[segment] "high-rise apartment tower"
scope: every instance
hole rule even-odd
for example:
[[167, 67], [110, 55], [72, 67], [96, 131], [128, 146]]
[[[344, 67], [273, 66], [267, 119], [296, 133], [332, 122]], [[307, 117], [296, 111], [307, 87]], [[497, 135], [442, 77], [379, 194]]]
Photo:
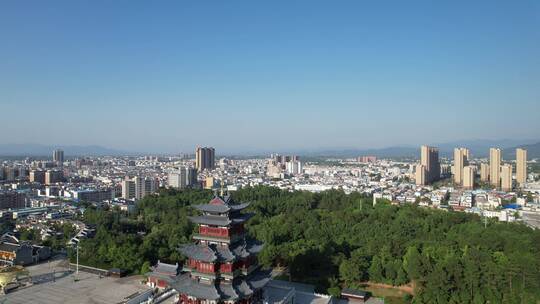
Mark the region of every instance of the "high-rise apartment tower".
[[516, 149], [516, 180], [519, 186], [521, 187], [526, 182], [527, 178], [527, 150], [521, 148], [517, 148], [519, 149]]
[[211, 170], [215, 168], [215, 149], [211, 147], [197, 147], [196, 152], [196, 167], [199, 172], [201, 172], [205, 170], [206, 169]]
[[501, 173], [501, 150], [497, 148], [491, 148], [490, 151], [490, 177], [489, 175], [490, 183], [491, 185], [497, 188], [500, 186]]

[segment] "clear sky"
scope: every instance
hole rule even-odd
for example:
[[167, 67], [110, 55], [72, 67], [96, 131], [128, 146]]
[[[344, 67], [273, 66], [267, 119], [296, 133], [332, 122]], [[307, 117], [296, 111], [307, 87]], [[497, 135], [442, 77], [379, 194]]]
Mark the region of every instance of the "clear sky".
[[191, 151], [197, 144], [215, 146], [219, 151], [307, 149], [346, 147], [365, 148], [450, 141], [463, 139], [540, 138], [540, 1], [313, 1], [13, 1], [0, 2], [0, 105], [2, 121], [1, 143], [36, 143], [58, 145], [78, 145], [95, 144], [124, 150], [156, 152]]

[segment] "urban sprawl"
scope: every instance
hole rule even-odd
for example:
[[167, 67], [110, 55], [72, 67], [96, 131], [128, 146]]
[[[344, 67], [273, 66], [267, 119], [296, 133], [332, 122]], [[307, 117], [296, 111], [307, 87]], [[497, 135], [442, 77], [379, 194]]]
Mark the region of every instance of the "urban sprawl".
[[[396, 205], [409, 204], [452, 211], [474, 213], [486, 219], [491, 218], [504, 222], [520, 221], [534, 228], [540, 228], [540, 175], [527, 168], [537, 160], [528, 158], [526, 149], [516, 149], [515, 159], [502, 159], [501, 149], [491, 147], [488, 158], [475, 158], [466, 147], [455, 148], [452, 158], [441, 158], [437, 147], [421, 146], [418, 159], [382, 159], [368, 155], [360, 155], [355, 158], [328, 158], [315, 161], [294, 155], [273, 154], [265, 158], [216, 157], [213, 147], [197, 147], [194, 154], [169, 156], [105, 156], [85, 157], [66, 155], [60, 149], [53, 151], [52, 158], [9, 158], [0, 163], [0, 218], [2, 222], [15, 222], [14, 229], [3, 234], [0, 241], [0, 263], [5, 266], [0, 275], [0, 286], [4, 292], [23, 286], [39, 285], [40, 273], [48, 273], [41, 262], [49, 260], [55, 263], [52, 281], [57, 273], [79, 271], [79, 265], [54, 261], [55, 253], [49, 248], [20, 240], [17, 232], [26, 229], [38, 231], [42, 240], [64, 232], [57, 230], [60, 224], [72, 224], [75, 232], [69, 238], [66, 246], [76, 246], [84, 238], [92, 237], [96, 231], [76, 218], [89, 204], [117, 208], [128, 213], [133, 212], [138, 201], [162, 188], [197, 188], [214, 190], [216, 198], [207, 205], [197, 206], [203, 214], [194, 221], [203, 227], [216, 226], [216, 219], [229, 218], [242, 224], [248, 218], [235, 212], [248, 205], [230, 205], [227, 194], [245, 187], [270, 186], [290, 191], [320, 192], [330, 190], [339, 190], [348, 193], [358, 192], [373, 197], [373, 205], [380, 201], [386, 201]], [[186, 277], [175, 279], [182, 269], [176, 265], [157, 263], [145, 284], [134, 282], [122, 286], [124, 295], [117, 299], [104, 293], [106, 282], [99, 293], [83, 295], [107, 302], [114, 298], [116, 302], [136, 303], [165, 302], [199, 303], [193, 293], [200, 289]], [[300, 287], [261, 280], [249, 283], [252, 288], [250, 297], [259, 299], [273, 297], [280, 303], [292, 303], [296, 291], [297, 301], [327, 303], [331, 302], [331, 297], [308, 291], [300, 292]], [[209, 234], [198, 235], [197, 245], [182, 249], [194, 268], [206, 266], [201, 259], [216, 241], [214, 235], [220, 228], [208, 228]], [[381, 298], [364, 299], [365, 294], [350, 289], [347, 296], [371, 303], [382, 303]], [[14, 291], [12, 301], [25, 303], [23, 289]], [[234, 236], [220, 246], [221, 250], [234, 253], [235, 247], [230, 242]], [[247, 256], [257, 254], [258, 246], [243, 244]], [[28, 273], [27, 266], [33, 276], [32, 282], [22, 283], [21, 276]], [[96, 287], [101, 278], [86, 274]], [[250, 279], [251, 267], [246, 263], [242, 269]], [[160, 288], [164, 291], [156, 296], [149, 288]], [[62, 300], [51, 295], [51, 303]], [[215, 291], [206, 291], [206, 300]], [[191, 278], [206, 279], [192, 273]]]

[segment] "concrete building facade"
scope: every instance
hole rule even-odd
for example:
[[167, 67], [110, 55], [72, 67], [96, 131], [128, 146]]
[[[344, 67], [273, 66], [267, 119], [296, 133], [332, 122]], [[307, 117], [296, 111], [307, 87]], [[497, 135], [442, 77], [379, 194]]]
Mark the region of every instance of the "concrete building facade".
[[512, 165], [510, 164], [506, 164], [501, 167], [501, 189], [504, 191], [511, 191], [512, 189]]
[[29, 176], [29, 181], [32, 182], [43, 184], [45, 184], [45, 175], [46, 171], [44, 170], [31, 170]]
[[489, 165], [485, 163], [481, 163], [480, 168], [480, 180], [483, 182], [489, 182], [489, 173], [490, 169]]
[[421, 153], [420, 166], [415, 167], [418, 169], [423, 169], [423, 171], [417, 172], [416, 177], [417, 177], [416, 184], [421, 185], [425, 185], [430, 184], [440, 178], [440, 172], [439, 151], [437, 148], [424, 145], [421, 148]]
[[168, 173], [168, 186], [173, 188], [182, 189], [188, 187], [197, 185], [197, 169], [193, 168], [185, 167], [181, 167], [176, 171]]
[[139, 200], [143, 198], [147, 195], [154, 193], [158, 190], [159, 186], [158, 179], [151, 177], [143, 177], [137, 176], [132, 178], [126, 177], [122, 182], [122, 198], [126, 199], [130, 199]]
[[197, 147], [196, 152], [196, 167], [199, 172], [203, 172], [205, 169], [209, 170], [213, 170], [215, 167], [215, 149], [211, 147]]
[[464, 167], [468, 165], [470, 154], [469, 150], [465, 148], [455, 148], [454, 151], [454, 183], [457, 185], [463, 185], [464, 173]]
[[498, 188], [500, 187], [501, 179], [501, 150], [497, 148], [491, 148], [490, 151], [490, 174], [489, 176], [490, 184], [495, 187]]
[[45, 173], [45, 184], [48, 185], [56, 183], [61, 182], [64, 180], [64, 176], [63, 171], [59, 170], [47, 170]]
[[26, 207], [26, 198], [27, 198], [26, 194], [15, 191], [0, 191], [0, 209], [21, 209]]
[[53, 151], [53, 162], [54, 162], [58, 165], [63, 164], [64, 160], [64, 151], [59, 149], [57, 149]]
[[474, 183], [475, 171], [475, 167], [471, 166], [465, 166], [463, 169], [463, 187], [466, 189], [474, 189]]
[[526, 183], [527, 179], [527, 150], [521, 148], [517, 148], [519, 149], [516, 149], [516, 180], [519, 186], [521, 187]]

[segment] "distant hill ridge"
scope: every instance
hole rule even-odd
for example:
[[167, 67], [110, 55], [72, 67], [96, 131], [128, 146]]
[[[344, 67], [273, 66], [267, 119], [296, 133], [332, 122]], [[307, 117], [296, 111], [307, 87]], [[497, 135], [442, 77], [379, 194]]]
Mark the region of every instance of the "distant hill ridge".
[[[58, 148], [64, 150], [66, 156], [101, 156], [108, 155], [112, 156], [127, 155], [143, 155], [143, 152], [124, 151], [105, 147], [97, 145], [64, 145], [56, 146], [37, 144], [0, 144], [0, 156], [51, 156], [54, 149]], [[439, 148], [441, 157], [447, 157], [452, 158], [454, 148], [459, 147], [466, 147], [470, 149], [473, 157], [488, 157], [490, 147], [500, 147], [503, 151], [503, 158], [508, 160], [515, 159], [515, 149], [519, 147], [528, 149], [528, 159], [540, 158], [540, 141], [506, 140], [476, 140], [460, 141], [436, 144], [430, 144]], [[377, 149], [335, 149], [301, 150], [291, 151], [288, 153], [307, 156], [344, 157], [356, 157], [364, 155], [372, 155], [382, 158], [392, 158], [405, 157], [418, 158], [420, 153], [420, 146], [396, 146]], [[267, 155], [268, 153], [261, 153], [258, 155]], [[230, 155], [236, 155], [231, 152]]]
[[[459, 147], [465, 147], [469, 149], [474, 157], [488, 157], [490, 147], [500, 147], [503, 152], [503, 158], [507, 159], [511, 159], [515, 158], [515, 152], [516, 148], [520, 147], [528, 149], [528, 159], [540, 158], [540, 142], [533, 144], [519, 140], [474, 140], [462, 141], [434, 144], [429, 144], [439, 148], [441, 158], [442, 157], [452, 158], [454, 148]], [[420, 146], [415, 147], [403, 146], [392, 147], [376, 149], [352, 149], [313, 151], [299, 151], [297, 154], [309, 156], [323, 156], [346, 157], [355, 157], [365, 155], [373, 155], [381, 158], [404, 157], [409, 157], [418, 158], [420, 154]]]
[[503, 158], [506, 159], [515, 159], [516, 155], [516, 149], [519, 148], [523, 148], [527, 150], [527, 158], [530, 160], [536, 158], [540, 158], [540, 142], [538, 142], [539, 143], [525, 145], [521, 145], [513, 147], [510, 149], [503, 149]]
[[53, 150], [58, 149], [63, 149], [66, 156], [82, 156], [86, 155], [90, 156], [117, 155], [129, 155], [134, 153], [104, 147], [96, 145], [67, 145], [53, 146], [37, 144], [0, 144], [0, 155], [5, 156], [45, 156], [52, 155]]

